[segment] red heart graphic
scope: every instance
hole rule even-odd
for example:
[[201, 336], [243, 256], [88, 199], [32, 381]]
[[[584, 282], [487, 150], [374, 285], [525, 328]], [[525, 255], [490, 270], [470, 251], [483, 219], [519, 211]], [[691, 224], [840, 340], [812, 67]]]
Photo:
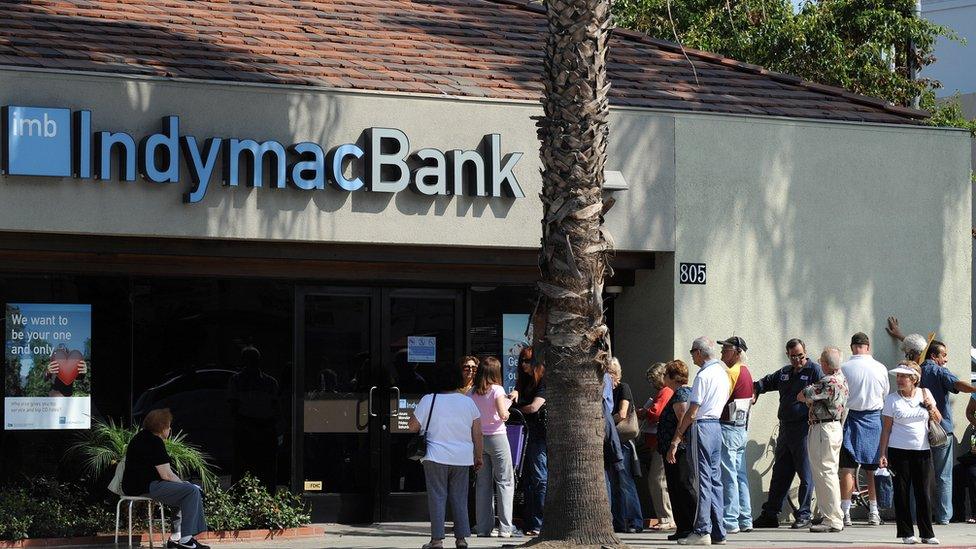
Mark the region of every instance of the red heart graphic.
[[58, 378], [66, 385], [71, 385], [78, 375], [78, 367], [79, 363], [82, 359], [80, 353], [71, 352], [65, 359], [60, 361], [59, 366]]

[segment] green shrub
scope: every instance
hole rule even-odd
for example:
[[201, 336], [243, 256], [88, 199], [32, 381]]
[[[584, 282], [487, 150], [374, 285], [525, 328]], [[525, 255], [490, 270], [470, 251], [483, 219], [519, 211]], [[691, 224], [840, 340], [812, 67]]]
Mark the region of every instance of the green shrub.
[[[87, 471], [97, 478], [108, 469], [113, 468], [124, 456], [128, 444], [140, 429], [134, 427], [128, 428], [109, 419], [107, 423], [99, 422], [94, 424], [89, 431], [81, 431], [77, 442], [68, 451], [80, 454]], [[174, 473], [184, 479], [197, 477], [205, 490], [213, 489], [217, 484], [213, 466], [208, 455], [186, 440], [186, 434], [177, 432], [164, 441], [166, 450], [170, 457]]]
[[28, 537], [31, 524], [31, 516], [27, 511], [31, 505], [30, 499], [25, 489], [19, 488], [8, 488], [0, 490], [0, 540], [16, 540], [23, 539]]
[[281, 487], [273, 495], [252, 475], [248, 474], [227, 491], [216, 488], [205, 494], [204, 508], [209, 528], [215, 530], [266, 529], [277, 530], [304, 526], [310, 523], [311, 519], [308, 509], [301, 496], [293, 494]]
[[88, 499], [87, 492], [83, 487], [69, 483], [61, 483], [47, 479], [35, 479], [25, 486], [17, 487], [7, 487], [0, 489], [0, 538], [13, 540], [30, 538], [91, 536], [112, 527], [114, 519], [104, 502], [91, 503]]

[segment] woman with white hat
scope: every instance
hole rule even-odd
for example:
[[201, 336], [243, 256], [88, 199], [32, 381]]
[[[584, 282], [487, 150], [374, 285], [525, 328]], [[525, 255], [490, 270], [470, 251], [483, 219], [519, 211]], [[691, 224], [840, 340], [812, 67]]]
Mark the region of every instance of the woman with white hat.
[[[941, 417], [928, 390], [918, 387], [921, 373], [917, 363], [905, 360], [889, 372], [896, 376], [897, 391], [886, 396], [882, 413], [882, 430], [880, 444], [880, 468], [888, 467], [893, 474], [894, 506], [896, 514], [897, 535], [905, 544], [939, 544], [939, 540], [934, 536], [931, 517], [930, 478], [932, 467], [928, 431], [929, 421], [941, 422]], [[910, 507], [910, 493], [915, 494], [915, 517], [920, 539], [915, 536]]]

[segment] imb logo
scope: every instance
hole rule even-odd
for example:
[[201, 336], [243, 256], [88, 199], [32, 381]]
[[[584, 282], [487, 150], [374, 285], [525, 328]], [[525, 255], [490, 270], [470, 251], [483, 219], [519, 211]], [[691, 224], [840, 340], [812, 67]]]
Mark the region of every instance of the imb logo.
[[71, 114], [69, 109], [8, 106], [3, 109], [3, 132], [5, 155], [4, 171], [10, 175], [60, 176], [67, 177], [71, 175], [72, 154], [71, 141]]

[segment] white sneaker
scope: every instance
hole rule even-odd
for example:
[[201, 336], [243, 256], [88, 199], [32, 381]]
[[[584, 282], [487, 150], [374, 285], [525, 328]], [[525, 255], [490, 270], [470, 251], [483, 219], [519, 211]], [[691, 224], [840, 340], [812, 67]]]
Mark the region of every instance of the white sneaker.
[[702, 535], [693, 533], [688, 536], [688, 537], [677, 540], [678, 545], [700, 545], [709, 546], [713, 543], [709, 534]]
[[903, 543], [906, 544], [915, 544], [919, 543], [919, 539], [914, 536], [908, 536], [910, 537], [906, 537], [902, 538]]
[[879, 513], [870, 513], [868, 517], [868, 525], [872, 526], [876, 526], [881, 525], [881, 519]]
[[510, 538], [514, 535], [513, 534], [512, 532], [505, 531], [507, 532], [499, 532], [499, 537], [506, 538]]
[[921, 543], [926, 544], [939, 545], [940, 541], [936, 538], [932, 537], [934, 538], [923, 538], [921, 539]]
[[851, 518], [849, 513], [843, 515], [843, 524], [845, 527], [854, 525], [853, 524]]

